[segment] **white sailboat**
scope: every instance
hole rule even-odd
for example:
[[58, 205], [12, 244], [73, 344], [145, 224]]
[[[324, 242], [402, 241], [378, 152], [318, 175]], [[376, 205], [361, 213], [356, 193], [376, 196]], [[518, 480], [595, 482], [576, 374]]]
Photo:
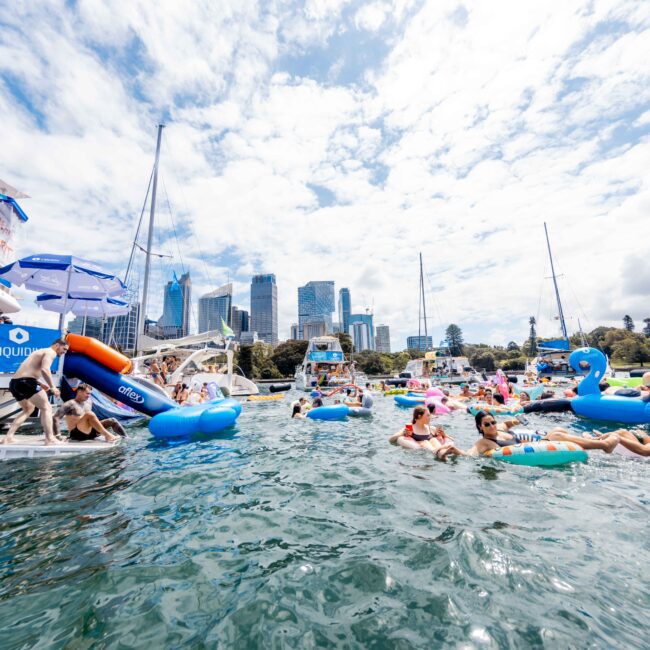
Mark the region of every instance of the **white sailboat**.
[[419, 254], [420, 270], [418, 324], [418, 341], [421, 341], [421, 325], [424, 321], [424, 339], [426, 343], [423, 358], [409, 360], [404, 371], [400, 376], [404, 378], [416, 381], [422, 384], [441, 383], [449, 383], [456, 384], [481, 380], [477, 372], [470, 366], [469, 359], [464, 356], [452, 356], [448, 347], [429, 348], [428, 341], [428, 328], [423, 273], [422, 253]]
[[[159, 124], [154, 166], [152, 174], [151, 197], [145, 262], [144, 281], [137, 333], [136, 354], [133, 374], [143, 380], [148, 380], [150, 372], [147, 362], [166, 356], [174, 356], [180, 360], [180, 364], [168, 379], [166, 389], [169, 393], [177, 383], [184, 383], [190, 388], [200, 389], [203, 384], [216, 383], [222, 391], [234, 397], [259, 394], [259, 388], [250, 380], [233, 372], [234, 351], [230, 346], [229, 342], [219, 331], [211, 331], [175, 339], [154, 339], [145, 333], [145, 324], [149, 291], [153, 237], [155, 225], [156, 204], [159, 166], [163, 124]], [[127, 278], [130, 271], [136, 250], [141, 249], [136, 240], [142, 224], [139, 224], [133, 244], [127, 274]], [[218, 357], [225, 358], [225, 364], [208, 363]]]

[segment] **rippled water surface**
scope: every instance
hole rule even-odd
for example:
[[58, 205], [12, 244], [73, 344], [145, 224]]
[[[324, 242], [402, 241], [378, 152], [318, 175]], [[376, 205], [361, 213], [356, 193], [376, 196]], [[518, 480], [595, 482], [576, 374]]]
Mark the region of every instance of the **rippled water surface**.
[[[405, 422], [409, 412], [394, 407], [392, 398], [376, 398], [374, 419], [336, 423], [289, 420], [289, 395], [284, 403], [247, 404], [234, 432], [175, 445], [153, 443], [145, 428], [135, 430], [129, 443], [107, 452], [59, 460], [22, 460], [0, 463], [0, 648], [177, 647], [300, 648], [341, 646], [350, 648], [471, 647], [646, 647], [650, 632], [649, 509], [650, 463], [593, 453], [588, 464], [559, 469], [516, 467], [489, 460], [461, 459], [445, 463], [388, 445], [386, 438]], [[457, 414], [441, 418], [461, 446], [469, 446], [475, 437], [472, 418]], [[557, 419], [530, 418], [532, 426], [549, 428]]]

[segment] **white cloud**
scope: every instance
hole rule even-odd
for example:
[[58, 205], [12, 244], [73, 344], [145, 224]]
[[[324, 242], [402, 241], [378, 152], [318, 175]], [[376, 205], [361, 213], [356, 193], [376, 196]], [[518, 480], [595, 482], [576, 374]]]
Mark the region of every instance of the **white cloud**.
[[[192, 270], [196, 295], [233, 277], [239, 299], [246, 300], [247, 277], [254, 271], [277, 273], [282, 336], [296, 319], [296, 287], [311, 279], [330, 279], [351, 289], [354, 307], [374, 306], [377, 321], [391, 325], [394, 349], [417, 327], [418, 251], [424, 254], [434, 338], [453, 320], [461, 324], [470, 339], [523, 340], [529, 314], [540, 316], [539, 334], [554, 334], [552, 297], [544, 277], [548, 272], [542, 222], [548, 222], [562, 280], [567, 313], [594, 321], [620, 310], [642, 320], [648, 297], [618, 278], [630, 276], [625, 259], [648, 259], [650, 246], [642, 236], [650, 203], [646, 171], [650, 162], [649, 141], [630, 131], [647, 124], [647, 72], [643, 55], [647, 20], [634, 2], [532, 4], [516, 2], [373, 2], [360, 7], [344, 1], [318, 0], [299, 5], [245, 1], [210, 4], [80, 2], [76, 10], [62, 2], [46, 9], [20, 4], [0, 39], [0, 119], [3, 131], [4, 178], [35, 197], [23, 203], [31, 218], [19, 238], [19, 254], [48, 250], [72, 252], [101, 260], [116, 271], [124, 266], [152, 164], [156, 123], [166, 114], [158, 222], [165, 233], [171, 230], [164, 188], [169, 194], [185, 263]], [[392, 47], [384, 60], [374, 60], [369, 49], [364, 86], [336, 84], [348, 61], [344, 51], [327, 51], [333, 34], [359, 49], [358, 29], [380, 33]], [[176, 258], [156, 263], [154, 280], [159, 288], [180, 257], [172, 241], [155, 245]], [[314, 186], [333, 196], [336, 203], [320, 205]], [[162, 292], [154, 290], [153, 316], [160, 314]], [[200, 252], [214, 262], [207, 272]], [[39, 110], [36, 117], [27, 109], [29, 101]]]
[[377, 31], [384, 23], [390, 10], [390, 6], [384, 2], [376, 2], [363, 5], [356, 13], [354, 18], [355, 24], [358, 29], [362, 29], [370, 31]]

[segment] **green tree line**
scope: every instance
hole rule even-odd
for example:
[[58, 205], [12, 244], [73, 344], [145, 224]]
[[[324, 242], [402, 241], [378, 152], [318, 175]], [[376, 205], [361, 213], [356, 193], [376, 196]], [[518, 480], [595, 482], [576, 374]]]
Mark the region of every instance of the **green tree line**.
[[[539, 345], [548, 339], [538, 339], [535, 334], [535, 319], [531, 317], [531, 335], [521, 344], [511, 340], [506, 346], [464, 343], [461, 328], [454, 324], [450, 325], [446, 332], [447, 345], [452, 355], [468, 357], [471, 366], [478, 370], [493, 371], [500, 368], [506, 371], [519, 371], [525, 368], [526, 360], [536, 355]], [[277, 379], [294, 376], [296, 366], [301, 365], [309, 342], [301, 340], [288, 340], [275, 347], [259, 342], [252, 345], [241, 345], [235, 357], [235, 362], [248, 378], [263, 379]], [[616, 364], [642, 364], [650, 361], [650, 319], [645, 319], [643, 331], [637, 334], [630, 318], [626, 317], [623, 328], [598, 327], [585, 335], [587, 345], [600, 349]], [[396, 375], [404, 370], [409, 360], [423, 357], [423, 351], [412, 349], [391, 353], [382, 353], [369, 350], [352, 354], [353, 347], [351, 337], [346, 334], [337, 334], [346, 357], [352, 356], [360, 370], [369, 375]], [[580, 335], [574, 335], [570, 338], [572, 347], [580, 347], [583, 343]]]

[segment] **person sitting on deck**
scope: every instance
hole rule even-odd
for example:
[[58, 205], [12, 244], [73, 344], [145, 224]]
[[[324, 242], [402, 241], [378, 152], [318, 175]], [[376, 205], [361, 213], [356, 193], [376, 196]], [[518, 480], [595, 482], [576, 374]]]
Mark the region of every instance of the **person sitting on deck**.
[[119, 435], [125, 437], [126, 433], [124, 429], [116, 419], [112, 418], [101, 420], [92, 412], [90, 398], [93, 389], [88, 385], [83, 383], [77, 386], [75, 397], [61, 405], [54, 415], [54, 428], [57, 434], [59, 433], [59, 420], [64, 417], [68, 428], [70, 440], [82, 442], [93, 440], [102, 435], [107, 442], [113, 442], [118, 439], [106, 429], [111, 429]]

